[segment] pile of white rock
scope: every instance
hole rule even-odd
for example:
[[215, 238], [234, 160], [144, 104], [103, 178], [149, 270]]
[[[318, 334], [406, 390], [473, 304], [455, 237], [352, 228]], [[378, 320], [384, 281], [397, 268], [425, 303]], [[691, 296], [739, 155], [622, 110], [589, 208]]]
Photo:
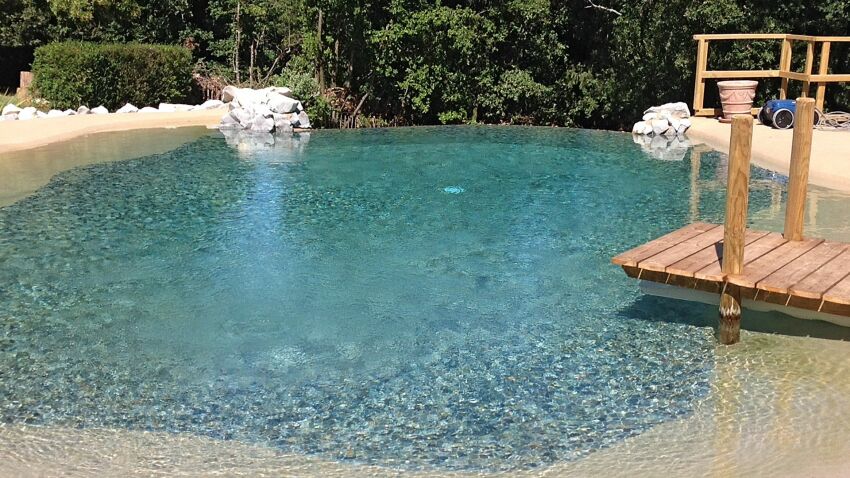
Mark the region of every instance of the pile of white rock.
[[[41, 118], [45, 118], [92, 114], [97, 115], [110, 114], [109, 110], [102, 105], [91, 109], [86, 106], [81, 106], [75, 110], [71, 109], [64, 110], [52, 109], [46, 113], [32, 106], [23, 108], [8, 103], [0, 113], [0, 121], [27, 120]], [[209, 100], [199, 105], [160, 103], [157, 108], [151, 107], [138, 108], [132, 104], [128, 103], [114, 112], [118, 114], [139, 113], [165, 113], [210, 110], [224, 106], [224, 102], [217, 100]]]
[[634, 124], [632, 131], [633, 134], [653, 136], [661, 135], [672, 136], [685, 133], [691, 125], [690, 116], [690, 112], [686, 104], [682, 102], [677, 102], [649, 108], [645, 111], [642, 120]]
[[306, 129], [310, 128], [310, 121], [301, 102], [295, 98], [289, 88], [281, 87], [270, 87], [261, 89], [239, 88], [232, 86], [227, 86], [222, 93], [222, 100], [228, 104], [229, 112], [223, 116], [219, 125], [219, 130], [242, 130], [254, 133], [292, 132], [294, 128]]

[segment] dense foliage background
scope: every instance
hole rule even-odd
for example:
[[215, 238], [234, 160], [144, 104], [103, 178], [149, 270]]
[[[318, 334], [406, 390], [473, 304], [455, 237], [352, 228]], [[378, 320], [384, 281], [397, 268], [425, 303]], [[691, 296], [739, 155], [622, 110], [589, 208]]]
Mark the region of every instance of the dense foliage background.
[[[850, 35], [850, 2], [844, 0], [805, 1], [725, 0], [292, 0], [0, 0], [0, 62], [5, 65], [23, 64], [34, 47], [54, 41], [71, 40], [181, 44], [193, 52], [197, 71], [247, 85], [284, 84], [321, 107], [329, 88], [354, 102], [368, 94], [363, 110], [371, 116], [398, 123], [509, 122], [611, 128], [627, 127], [646, 107], [666, 101], [691, 100], [695, 54], [694, 33], [772, 32], [829, 35]], [[710, 66], [717, 69], [771, 68], [778, 64], [779, 42], [742, 42], [713, 45]], [[828, 87], [827, 107], [850, 109], [850, 95], [844, 86]], [[832, 70], [850, 73], [850, 53], [845, 46], [833, 45]], [[765, 82], [760, 95], [774, 96], [778, 83]], [[802, 67], [799, 50], [795, 66]]]

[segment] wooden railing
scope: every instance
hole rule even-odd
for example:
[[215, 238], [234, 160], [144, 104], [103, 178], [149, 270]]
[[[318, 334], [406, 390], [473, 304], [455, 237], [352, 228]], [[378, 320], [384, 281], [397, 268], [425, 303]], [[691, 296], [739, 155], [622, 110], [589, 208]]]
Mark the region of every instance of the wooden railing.
[[[721, 112], [719, 108], [704, 108], [705, 82], [709, 79], [748, 79], [781, 78], [780, 91], [780, 100], [787, 97], [789, 80], [802, 81], [801, 97], [809, 97], [811, 83], [818, 83], [815, 95], [817, 108], [823, 110], [826, 83], [850, 82], [850, 74], [828, 74], [831, 43], [850, 42], [850, 36], [814, 36], [787, 34], [698, 34], [693, 37], [698, 43], [697, 49], [696, 70], [693, 107], [695, 116], [718, 116]], [[741, 41], [744, 40], [774, 40], [781, 41], [779, 68], [772, 70], [708, 70], [709, 42], [714, 41]], [[792, 71], [792, 47], [794, 41], [807, 42], [806, 59], [803, 72]], [[817, 74], [812, 73], [814, 67], [815, 49], [817, 43], [821, 43]], [[753, 109], [753, 115], [757, 114], [758, 109]]]

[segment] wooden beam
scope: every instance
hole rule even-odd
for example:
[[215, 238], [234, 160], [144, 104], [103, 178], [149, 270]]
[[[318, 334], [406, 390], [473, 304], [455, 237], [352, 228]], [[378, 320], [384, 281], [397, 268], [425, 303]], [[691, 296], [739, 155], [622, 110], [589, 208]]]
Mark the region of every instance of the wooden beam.
[[[724, 232], [724, 248], [721, 269], [724, 274], [739, 274], [743, 273], [746, 225], [748, 205], [750, 166], [752, 143], [753, 117], [746, 115], [735, 115], [732, 119], [729, 156], [725, 227]], [[721, 343], [727, 345], [737, 343], [740, 339], [741, 299], [741, 289], [737, 285], [726, 283], [721, 296], [719, 311], [720, 317], [718, 338]]]
[[[830, 54], [831, 44], [829, 41], [825, 41], [822, 45], [819, 63], [819, 75], [826, 75], [828, 72], [828, 67]], [[820, 81], [818, 84], [816, 92], [816, 107], [823, 112], [824, 105], [825, 91], [826, 86], [824, 82]]]
[[784, 238], [790, 241], [803, 241], [803, 226], [812, 143], [815, 100], [811, 98], [797, 98], [796, 103], [796, 115], [793, 133], [788, 189], [788, 197], [784, 228]]
[[[702, 117], [715, 117], [722, 116], [722, 108], [704, 108], [700, 110], [694, 110], [693, 116]], [[751, 108], [751, 114], [756, 117], [761, 108]]]
[[758, 78], [776, 78], [780, 77], [780, 70], [711, 70], [702, 72], [702, 77], [708, 79], [735, 79]]
[[705, 84], [704, 73], [707, 67], [708, 51], [708, 41], [704, 40], [699, 40], [698, 45], [697, 52], [693, 108], [694, 111], [703, 109]]
[[773, 33], [763, 34], [758, 33], [754, 34], [697, 34], [693, 35], [693, 40], [783, 40], [789, 35], [783, 34], [771, 34]]

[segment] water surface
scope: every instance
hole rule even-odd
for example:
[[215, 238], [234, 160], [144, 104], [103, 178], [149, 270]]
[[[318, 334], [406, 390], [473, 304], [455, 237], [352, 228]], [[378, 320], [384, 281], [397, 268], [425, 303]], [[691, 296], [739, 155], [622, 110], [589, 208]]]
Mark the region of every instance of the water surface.
[[[0, 210], [0, 420], [11, 424], [178, 432], [266, 446], [325, 459], [417, 470], [527, 470], [584, 457], [656, 426], [690, 416], [709, 393], [718, 358], [711, 328], [717, 314], [713, 307], [641, 296], [634, 283], [608, 262], [613, 255], [694, 220], [723, 221], [725, 158], [709, 151], [678, 161], [654, 161], [624, 134], [556, 129], [483, 127], [323, 132], [233, 147], [215, 133], [163, 154], [80, 167], [57, 175], [39, 191]], [[756, 225], [773, 223], [782, 213], [783, 177], [755, 168], [750, 208]], [[751, 327], [842, 337], [845, 331], [822, 323], [803, 327], [782, 315], [752, 314]], [[839, 239], [847, 230], [810, 214], [809, 229]], [[843, 204], [846, 198], [820, 192], [827, 204]]]

